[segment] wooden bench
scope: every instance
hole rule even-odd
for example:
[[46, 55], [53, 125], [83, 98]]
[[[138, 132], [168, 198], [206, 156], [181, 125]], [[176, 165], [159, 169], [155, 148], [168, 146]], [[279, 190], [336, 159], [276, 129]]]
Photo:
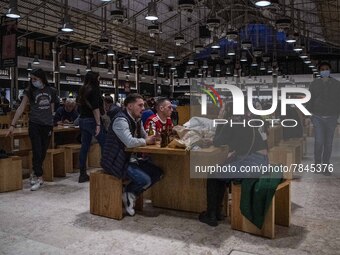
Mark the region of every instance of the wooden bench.
[[[66, 175], [66, 170], [65, 172], [66, 167], [66, 163], [65, 154], [64, 148], [59, 148], [55, 149], [48, 149], [46, 155], [45, 159], [43, 163], [43, 177], [44, 181], [50, 181], [52, 182], [54, 177], [65, 177]], [[30, 169], [32, 169], [32, 161], [30, 161]], [[32, 152], [30, 152], [30, 157], [32, 157]]]
[[14, 156], [12, 157], [7, 158], [3, 159], [0, 159], [0, 192], [5, 192], [17, 190], [21, 190], [23, 186], [22, 185], [22, 165], [20, 157]]
[[[99, 170], [95, 172], [91, 172], [90, 177], [90, 213], [97, 215], [119, 220], [123, 219], [123, 206], [122, 201], [123, 185], [127, 184], [111, 175], [107, 174], [102, 170]], [[142, 210], [143, 206], [143, 196], [141, 196], [137, 199], [135, 209], [138, 210]]]
[[65, 163], [66, 173], [69, 173], [78, 172], [79, 168], [79, 156], [81, 145], [82, 144], [63, 144], [65, 145], [60, 145], [57, 147], [62, 148], [65, 150], [65, 157], [66, 165]]
[[290, 223], [291, 215], [291, 205], [290, 188], [291, 182], [288, 180], [286, 180], [278, 186], [275, 194], [272, 200], [272, 203], [267, 212], [264, 223], [261, 230], [258, 228], [246, 218], [241, 214], [240, 206], [241, 194], [241, 184], [232, 184], [232, 195], [231, 218], [231, 228], [237, 230], [261, 236], [271, 238], [275, 238], [275, 224], [289, 227]]
[[101, 148], [99, 144], [100, 143], [92, 143], [90, 149], [89, 148], [88, 159], [88, 166], [91, 167], [95, 167], [99, 168], [101, 167], [100, 163], [101, 157]]
[[269, 129], [268, 133], [269, 132], [267, 140], [268, 146], [268, 148], [271, 148], [279, 144], [282, 138], [282, 127], [280, 126], [275, 126], [270, 128]]

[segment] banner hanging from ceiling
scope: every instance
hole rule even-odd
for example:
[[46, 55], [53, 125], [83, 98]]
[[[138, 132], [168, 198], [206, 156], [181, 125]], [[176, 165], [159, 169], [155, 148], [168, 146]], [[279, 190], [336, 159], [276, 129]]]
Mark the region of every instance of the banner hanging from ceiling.
[[17, 66], [17, 20], [11, 19], [4, 16], [1, 17], [0, 40], [1, 51], [0, 56], [0, 68], [15, 67]]

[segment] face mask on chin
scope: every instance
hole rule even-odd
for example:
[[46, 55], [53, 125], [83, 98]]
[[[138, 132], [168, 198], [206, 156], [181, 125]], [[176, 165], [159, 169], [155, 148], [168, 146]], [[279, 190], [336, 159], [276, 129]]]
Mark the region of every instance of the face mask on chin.
[[320, 76], [323, 78], [328, 78], [330, 75], [330, 70], [322, 70], [324, 71], [320, 71]]
[[33, 86], [39, 89], [42, 89], [44, 85], [43, 84], [41, 81], [37, 80], [38, 81], [34, 81], [32, 82]]

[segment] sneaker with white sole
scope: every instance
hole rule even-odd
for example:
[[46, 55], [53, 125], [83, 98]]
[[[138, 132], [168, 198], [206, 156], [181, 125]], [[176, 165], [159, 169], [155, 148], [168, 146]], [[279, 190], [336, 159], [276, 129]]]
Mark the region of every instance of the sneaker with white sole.
[[32, 191], [36, 191], [37, 190], [42, 186], [43, 182], [43, 181], [42, 177], [38, 177], [37, 176], [36, 181], [34, 185], [33, 184], [30, 190]]
[[133, 216], [135, 215], [134, 205], [136, 198], [134, 194], [129, 192], [123, 192], [122, 197], [123, 203], [126, 211], [128, 215]]
[[33, 173], [31, 173], [29, 180], [31, 186], [32, 186], [36, 183], [37, 179], [36, 175]]

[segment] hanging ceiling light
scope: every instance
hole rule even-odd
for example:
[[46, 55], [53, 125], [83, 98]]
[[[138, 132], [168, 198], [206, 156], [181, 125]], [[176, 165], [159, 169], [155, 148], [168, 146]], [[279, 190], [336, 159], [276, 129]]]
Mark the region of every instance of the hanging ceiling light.
[[311, 62], [312, 61], [308, 58], [304, 60], [305, 65], [306, 64], [310, 64]]
[[230, 29], [229, 29], [226, 34], [226, 37], [228, 41], [237, 41], [238, 36], [238, 32], [236, 30]]
[[65, 15], [64, 20], [64, 22], [61, 29], [64, 32], [69, 33], [74, 31], [73, 25], [72, 25], [70, 17], [67, 15]]
[[111, 67], [109, 67], [108, 70], [107, 74], [113, 74]]
[[207, 69], [208, 67], [208, 65], [207, 60], [204, 60], [203, 63], [202, 68]]
[[115, 54], [113, 50], [113, 47], [111, 46], [110, 45], [107, 52], [107, 56], [114, 56]]
[[86, 70], [85, 68], [86, 72], [91, 71], [92, 71], [90, 63], [90, 61], [87, 65]]
[[230, 67], [227, 67], [226, 71], [226, 75], [231, 75], [231, 72]]
[[266, 69], [264, 62], [261, 62], [260, 66], [260, 70], [263, 71], [267, 70]]
[[235, 56], [236, 54], [234, 48], [233, 48], [229, 49], [229, 50], [227, 54], [229, 56]]
[[66, 61], [62, 60], [61, 59], [60, 68], [66, 68], [65, 62]]
[[296, 43], [293, 48], [294, 51], [297, 52], [302, 52], [303, 50], [303, 48], [300, 43]]
[[267, 72], [269, 73], [273, 73], [273, 69], [272, 66], [269, 66]]
[[80, 55], [77, 53], [76, 53], [73, 59], [75, 60], [73, 61], [80, 61], [81, 59]]
[[134, 52], [131, 56], [130, 61], [133, 62], [137, 62], [138, 61], [137, 56]]
[[304, 59], [308, 58], [308, 55], [306, 51], [305, 51], [301, 53], [299, 57], [302, 59]]
[[249, 50], [252, 46], [252, 45], [251, 41], [247, 40], [243, 40], [245, 41], [242, 41], [241, 46], [241, 48], [245, 50]]
[[215, 68], [216, 73], [217, 72], [221, 72], [221, 69], [220, 64], [217, 64]]
[[286, 42], [289, 43], [295, 43], [296, 42], [296, 38], [294, 34], [294, 32], [293, 34], [292, 32], [288, 34], [286, 38]]
[[6, 17], [10, 18], [17, 19], [21, 17], [17, 7], [17, 0], [10, 0], [9, 3], [9, 8], [6, 14]]
[[214, 29], [219, 27], [221, 22], [220, 23], [220, 19], [216, 18], [208, 18], [206, 23], [206, 27], [211, 31], [215, 30]]
[[195, 5], [195, 1], [193, 0], [178, 0], [178, 9], [181, 11], [185, 11], [189, 13], [192, 13], [194, 9]]
[[149, 71], [148, 68], [148, 64], [144, 64], [143, 67], [143, 72], [145, 72], [145, 73]]
[[104, 57], [102, 57], [99, 61], [99, 65], [105, 65], [106, 63], [106, 61]]
[[272, 4], [271, 1], [257, 0], [255, 0], [254, 4], [256, 5], [254, 6], [261, 7], [266, 7], [271, 5]]
[[243, 62], [247, 62], [247, 58], [245, 50], [244, 52], [243, 50], [240, 61]]
[[27, 70], [30, 71], [32, 70], [32, 63], [29, 62], [27, 66]]
[[158, 24], [151, 24], [153, 25], [149, 25], [148, 28], [149, 36], [153, 38], [154, 36], [155, 38], [155, 34], [159, 34], [160, 32], [160, 28]]
[[80, 69], [78, 67], [76, 74], [76, 76], [81, 76]]
[[219, 41], [217, 40], [219, 40], [217, 36], [214, 36], [213, 38], [213, 42], [211, 46], [212, 49], [220, 49]]
[[179, 33], [181, 34], [176, 35], [174, 39], [176, 46], [180, 46], [185, 43], [185, 39], [183, 34]]
[[187, 65], [194, 65], [195, 64], [194, 60], [190, 58], [187, 63], [189, 64]]
[[41, 63], [40, 62], [38, 58], [38, 55], [35, 55], [34, 57], [33, 64], [37, 65]]
[[128, 59], [124, 59], [123, 69], [129, 69], [129, 60]]
[[196, 53], [200, 53], [200, 51], [202, 51], [204, 47], [203, 46], [202, 44], [196, 44], [194, 47]]
[[253, 58], [253, 60], [251, 64], [252, 67], [257, 67], [258, 65], [256, 59], [257, 58]]
[[155, 54], [156, 53], [155, 49], [151, 47], [151, 49], [150, 47], [147, 51], [147, 53], [151, 54]]
[[164, 71], [164, 67], [160, 67], [160, 71], [159, 74], [163, 76], [165, 74]]
[[156, 2], [155, 2], [152, 0], [148, 3], [148, 12], [146, 17], [144, 18], [150, 21], [158, 20], [157, 11], [157, 7]]
[[168, 59], [175, 59], [175, 55], [172, 53], [171, 52], [168, 56]]
[[261, 56], [263, 52], [262, 53], [262, 49], [258, 48], [253, 50], [253, 55], [256, 57], [260, 57]]

